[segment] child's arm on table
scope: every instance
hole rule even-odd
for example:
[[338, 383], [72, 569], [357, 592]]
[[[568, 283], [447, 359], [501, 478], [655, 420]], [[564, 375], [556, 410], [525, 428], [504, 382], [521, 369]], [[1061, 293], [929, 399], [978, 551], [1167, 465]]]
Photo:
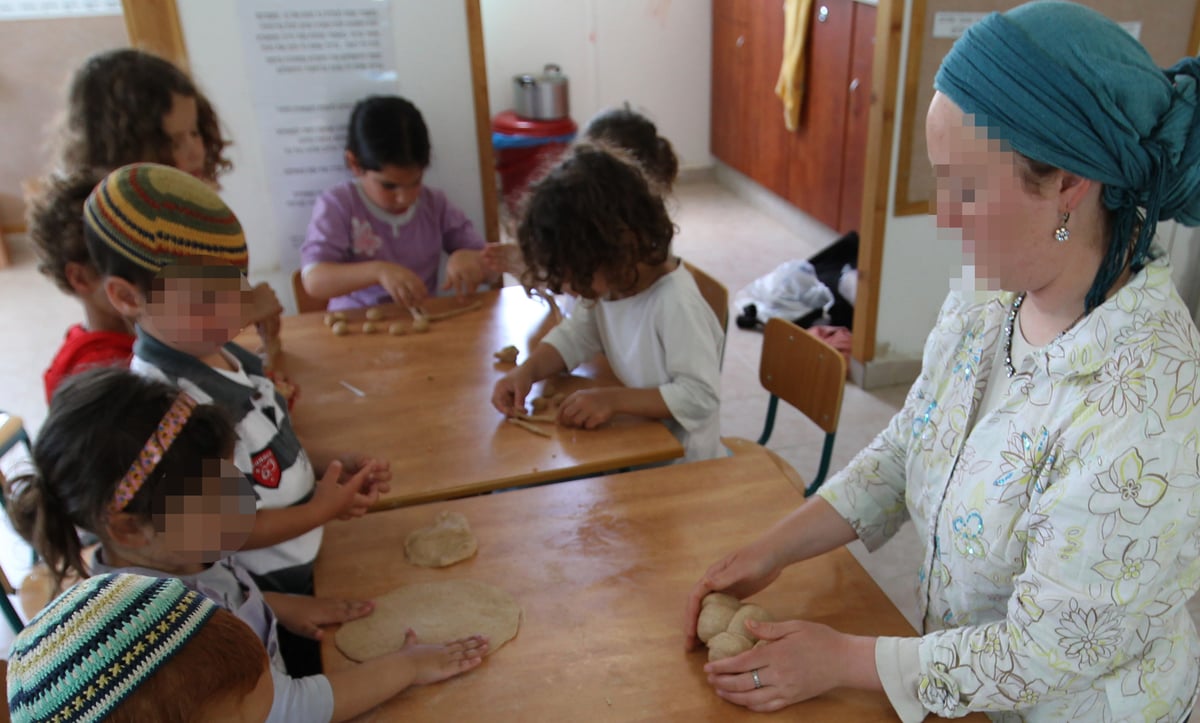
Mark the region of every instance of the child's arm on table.
[[609, 421], [615, 414], [624, 413], [655, 419], [669, 419], [672, 414], [658, 388], [601, 387], [576, 391], [566, 397], [558, 411], [558, 421], [565, 425], [592, 429]]
[[560, 372], [567, 371], [566, 364], [557, 349], [551, 345], [543, 343], [537, 346], [527, 360], [498, 380], [494, 388], [492, 401], [495, 408], [502, 413], [508, 415], [524, 412], [524, 404], [533, 383]]
[[315, 640], [321, 640], [323, 636], [323, 626], [345, 623], [363, 617], [373, 612], [375, 606], [372, 601], [344, 600], [274, 592], [262, 592], [263, 597], [281, 625], [291, 632]]
[[290, 507], [274, 509], [268, 508], [257, 510], [254, 527], [242, 549], [258, 549], [271, 546], [299, 536], [334, 519], [347, 519], [364, 515], [379, 498], [379, 489], [368, 484], [375, 467], [367, 464], [345, 483], [339, 481], [342, 470], [342, 462], [335, 461], [330, 464], [322, 478], [317, 481], [312, 498], [306, 503]]
[[480, 665], [488, 649], [488, 639], [478, 635], [438, 645], [419, 643], [413, 630], [408, 630], [403, 648], [393, 653], [366, 661], [354, 667], [326, 674], [333, 691], [334, 703], [333, 721], [344, 721], [366, 712], [413, 685], [425, 685], [441, 681], [467, 671]]
[[317, 298], [327, 299], [343, 295], [378, 284], [384, 288], [393, 299], [408, 306], [419, 305], [428, 295], [424, 281], [408, 268], [395, 263], [384, 261], [343, 262], [319, 262], [305, 268], [301, 278], [307, 293]]

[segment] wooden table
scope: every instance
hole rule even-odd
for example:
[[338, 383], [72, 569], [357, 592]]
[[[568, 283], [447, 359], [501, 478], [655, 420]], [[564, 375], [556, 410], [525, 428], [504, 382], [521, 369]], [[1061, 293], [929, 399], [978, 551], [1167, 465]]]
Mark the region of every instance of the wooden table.
[[[766, 455], [743, 455], [687, 465], [678, 465], [382, 512], [356, 521], [329, 523], [315, 570], [317, 594], [367, 599], [408, 583], [465, 578], [480, 580], [506, 589], [524, 608], [519, 636], [485, 660], [481, 668], [441, 684], [409, 689], [370, 714], [369, 720], [444, 721], [737, 721], [762, 721], [764, 717], [719, 700], [702, 673], [706, 652], [684, 653], [683, 613], [690, 588], [712, 562], [758, 535], [802, 500]], [[751, 598], [779, 618], [805, 618], [856, 634], [913, 635], [913, 629], [845, 548], [789, 568], [770, 588]], [[403, 541], [413, 529], [428, 525], [440, 510], [455, 510], [467, 516], [480, 542], [477, 557], [440, 571], [411, 566], [404, 560]], [[839, 690], [778, 712], [774, 717], [815, 721], [895, 721], [885, 695]], [[329, 634], [322, 645], [327, 670], [353, 665], [340, 654]]]
[[[393, 320], [409, 326], [409, 312], [398, 306], [379, 307], [389, 317], [379, 323], [383, 333], [362, 334], [363, 309], [347, 313], [352, 334], [337, 338], [323, 323], [323, 312], [284, 317], [280, 366], [302, 391], [293, 411], [293, 426], [310, 453], [359, 452], [390, 460], [394, 477], [391, 491], [379, 504], [383, 508], [447, 499], [491, 490], [601, 473], [683, 456], [683, 447], [660, 422], [624, 416], [595, 431], [540, 425], [554, 435], [548, 439], [506, 423], [490, 402], [495, 381], [515, 365], [496, 362], [492, 353], [510, 344], [519, 348], [522, 361], [554, 322], [547, 304], [527, 297], [519, 286], [478, 295], [483, 308], [433, 323], [428, 333], [393, 336], [386, 331]], [[618, 384], [607, 368], [591, 367], [580, 372], [594, 378], [566, 377], [561, 385], [568, 390], [592, 384]], [[462, 303], [450, 296], [427, 301], [429, 314], [452, 309]], [[542, 385], [536, 385], [530, 398], [537, 396]], [[361, 397], [342, 383], [364, 392]]]

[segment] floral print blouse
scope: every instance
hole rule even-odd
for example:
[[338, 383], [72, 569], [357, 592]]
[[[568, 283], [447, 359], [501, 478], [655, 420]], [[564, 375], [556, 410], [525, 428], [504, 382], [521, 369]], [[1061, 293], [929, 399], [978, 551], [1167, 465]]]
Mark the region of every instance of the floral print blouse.
[[[1127, 285], [1063, 336], [1027, 357], [1010, 380], [997, 358], [1013, 296], [1005, 292], [981, 304], [952, 292], [924, 349], [923, 370], [900, 411], [881, 434], [818, 493], [847, 519], [870, 550], [878, 547], [911, 517], [924, 547], [915, 585], [925, 633], [919, 644], [918, 698], [928, 711], [948, 717], [982, 710], [1003, 721], [1182, 721], [1190, 712], [1200, 670], [1200, 643], [1185, 604], [1200, 585], [1200, 398], [1195, 387], [1200, 365], [1200, 334], [1172, 284], [1165, 260], [1157, 260], [1133, 276]], [[988, 382], [1008, 385], [1004, 399], [993, 411], [974, 419]]]

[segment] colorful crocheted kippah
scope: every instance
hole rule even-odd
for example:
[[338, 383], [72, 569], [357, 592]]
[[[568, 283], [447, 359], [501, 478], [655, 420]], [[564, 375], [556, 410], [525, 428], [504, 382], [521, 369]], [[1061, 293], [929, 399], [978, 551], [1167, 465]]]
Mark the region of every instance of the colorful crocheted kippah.
[[179, 580], [126, 574], [107, 574], [85, 579], [53, 601], [14, 639], [7, 675], [9, 709], [13, 721], [52, 721], [56, 723], [103, 720], [143, 682], [150, 677], [201, 629], [216, 609], [216, 605], [204, 596], [185, 587]]
[[206, 257], [218, 259], [245, 270], [248, 264], [247, 246], [240, 222], [215, 192], [202, 181], [180, 170], [159, 164], [139, 163], [120, 168], [106, 176], [87, 199], [84, 211], [85, 224], [103, 243], [135, 264], [156, 273], [168, 264], [189, 258]]

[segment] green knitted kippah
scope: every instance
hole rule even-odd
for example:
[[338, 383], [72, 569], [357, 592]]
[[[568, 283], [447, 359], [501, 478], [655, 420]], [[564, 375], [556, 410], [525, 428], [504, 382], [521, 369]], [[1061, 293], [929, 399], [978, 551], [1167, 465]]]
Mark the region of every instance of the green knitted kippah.
[[102, 721], [199, 631], [217, 609], [215, 603], [172, 578], [152, 578], [130, 574], [106, 574], [85, 579], [54, 600], [18, 635], [12, 647], [7, 675], [9, 709], [13, 721], [55, 721]]
[[246, 271], [248, 263], [247, 246], [240, 222], [212, 188], [199, 179], [172, 167], [149, 163], [137, 163], [120, 168], [105, 177], [87, 199], [84, 210], [84, 220], [87, 228], [107, 246], [137, 265], [156, 273], [166, 265], [190, 258], [207, 257], [218, 259]]

